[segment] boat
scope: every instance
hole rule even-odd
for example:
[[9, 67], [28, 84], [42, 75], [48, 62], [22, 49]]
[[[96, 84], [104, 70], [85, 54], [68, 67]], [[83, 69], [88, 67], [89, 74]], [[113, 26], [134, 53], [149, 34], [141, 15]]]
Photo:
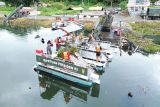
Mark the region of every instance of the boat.
[[40, 70], [41, 70], [50, 74], [73, 82], [78, 84], [81, 85], [88, 87], [92, 86], [93, 83], [100, 84], [100, 82], [99, 75], [95, 73], [93, 68], [89, 66], [88, 65], [81, 57], [78, 53], [76, 57], [73, 55], [70, 56], [70, 60], [65, 60], [57, 56], [57, 54], [55, 53], [51, 55], [46, 55], [48, 54], [43, 53], [43, 50], [36, 50], [36, 61], [37, 63], [35, 67], [34, 68], [35, 71]]
[[80, 48], [80, 52], [79, 50], [81, 57], [82, 55], [82, 57], [87, 63], [91, 64], [92, 68], [93, 66], [97, 72], [104, 72], [105, 71], [105, 67], [107, 63], [107, 57], [103, 55], [105, 54], [101, 54], [100, 59], [100, 61], [98, 62], [96, 62], [96, 52], [92, 50], [83, 48]]
[[[112, 55], [111, 51], [110, 51], [107, 49], [105, 48], [107, 48], [111, 45], [108, 45], [108, 43], [97, 41], [95, 41], [95, 42], [91, 44], [83, 45], [83, 43], [82, 42], [78, 42], [77, 44], [70, 42], [69, 43], [69, 47], [77, 47], [79, 49], [79, 53], [80, 55], [86, 63], [90, 64], [98, 73], [103, 73], [105, 70], [105, 68], [108, 62], [111, 62], [112, 60], [113, 55]], [[95, 51], [96, 44], [98, 44], [99, 42], [103, 49], [101, 52], [100, 61], [98, 62], [96, 62], [96, 49]], [[82, 41], [84, 42], [85, 41], [88, 41], [88, 38], [84, 38]], [[67, 46], [65, 45], [61, 45], [62, 48], [63, 46], [63, 48]], [[85, 42], [86, 43], [88, 42]]]
[[74, 99], [85, 103], [86, 101], [87, 103], [88, 95], [92, 97], [98, 98], [99, 96], [100, 89], [100, 85], [98, 84], [93, 84], [93, 86], [88, 88], [80, 86], [78, 86], [78, 85], [62, 79], [56, 78], [55, 76], [51, 76], [47, 74], [42, 71], [41, 71], [37, 73], [38, 75], [39, 85], [40, 91], [40, 95], [43, 99], [47, 100], [51, 100], [55, 98], [57, 94], [63, 93], [61, 94], [64, 96], [64, 100], [66, 103], [70, 103], [68, 102], [72, 99]]
[[[108, 45], [108, 43], [105, 43], [101, 41], [102, 42], [98, 41], [95, 41], [95, 42], [91, 44], [87, 44], [87, 46], [80, 45], [80, 54], [84, 60], [88, 63], [92, 64], [92, 65], [96, 70], [96, 71], [100, 72], [104, 72], [105, 70], [106, 65], [107, 63], [112, 61], [112, 59], [113, 55], [112, 55], [111, 51], [110, 51], [107, 49], [106, 48], [110, 47], [106, 45]], [[96, 62], [96, 49], [95, 51], [96, 44], [97, 44], [100, 43], [100, 45], [102, 48], [101, 52], [100, 61], [98, 62]], [[88, 38], [84, 38], [83, 42], [84, 41], [88, 41]]]

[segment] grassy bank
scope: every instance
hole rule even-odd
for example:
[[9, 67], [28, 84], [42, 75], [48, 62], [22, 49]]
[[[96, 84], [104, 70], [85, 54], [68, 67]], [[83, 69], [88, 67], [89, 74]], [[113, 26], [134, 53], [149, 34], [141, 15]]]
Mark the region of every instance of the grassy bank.
[[[25, 28], [30, 27], [36, 26], [43, 27], [47, 27], [45, 28], [51, 27], [52, 22], [56, 21], [53, 19], [55, 18], [51, 19], [36, 19], [22, 18], [19, 18], [11, 20], [10, 19], [9, 24], [13, 26], [23, 27], [21, 28], [27, 27]], [[95, 22], [96, 21], [81, 21], [84, 25], [85, 29], [89, 32], [91, 32], [92, 28], [93, 29]], [[4, 17], [0, 17], [0, 25], [4, 24], [3, 23], [3, 21]]]
[[136, 22], [134, 23], [130, 23], [131, 27], [132, 25], [133, 30], [139, 33], [143, 33], [143, 35], [159, 35], [160, 37], [160, 22]]
[[[27, 35], [27, 34], [37, 30], [41, 27], [49, 28], [51, 27], [51, 23], [55, 20], [44, 19], [46, 20], [35, 19], [37, 20], [34, 19], [31, 19], [21, 18], [10, 21], [9, 24], [3, 24], [3, 19], [4, 18], [0, 17], [0, 29], [4, 29], [9, 31], [9, 32], [13, 33], [18, 36], [23, 36]], [[85, 23], [84, 27], [85, 31], [84, 29], [84, 35], [87, 36], [88, 36], [88, 33], [91, 33], [92, 28], [93, 30], [94, 22], [89, 21], [85, 22], [87, 21], [82, 22]]]
[[130, 32], [126, 34], [127, 37], [135, 43], [135, 44], [141, 46], [139, 47], [150, 53], [160, 52], [160, 25], [159, 27], [160, 23], [160, 22], [136, 22], [134, 23], [130, 23], [131, 27], [132, 25], [133, 32]]
[[[103, 6], [104, 8], [104, 4], [102, 3], [98, 3], [94, 4], [96, 3], [91, 3], [85, 2], [83, 6], [81, 3], [82, 2], [50, 2], [45, 4], [47, 4], [47, 6], [46, 7], [40, 6], [38, 6], [37, 10], [41, 12], [41, 14], [39, 15], [48, 16], [60, 14], [69, 14], [73, 15], [71, 14], [76, 14], [80, 13], [80, 10], [66, 10], [70, 7], [83, 7], [86, 11], [89, 7], [94, 6]], [[0, 13], [4, 14], [8, 14], [17, 8], [15, 7], [7, 6], [3, 6], [1, 7], [0, 8]]]
[[77, 10], [65, 10], [59, 9], [52, 7], [46, 7], [48, 8], [44, 7], [39, 7], [39, 9], [38, 10], [42, 13], [39, 15], [46, 16], [57, 15], [66, 14], [75, 15], [73, 14], [78, 14], [81, 12]]
[[0, 6], [0, 13], [4, 14], [8, 14], [13, 11], [16, 7], [4, 6]]
[[9, 21], [9, 24], [13, 26], [16, 26], [24, 28], [33, 27], [51, 27], [51, 23], [55, 20], [51, 19], [31, 19], [23, 18], [20, 18], [16, 19]]

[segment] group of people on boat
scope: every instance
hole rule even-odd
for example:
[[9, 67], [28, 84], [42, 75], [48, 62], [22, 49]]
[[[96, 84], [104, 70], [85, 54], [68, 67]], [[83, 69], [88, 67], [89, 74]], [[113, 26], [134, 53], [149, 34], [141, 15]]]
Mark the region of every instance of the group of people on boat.
[[[83, 41], [83, 37], [84, 38], [82, 31], [79, 35], [80, 36], [76, 36], [72, 33], [70, 33], [70, 34], [66, 36], [58, 37], [54, 40], [54, 43], [53, 42], [52, 40], [48, 40], [47, 42], [46, 51], [47, 55], [51, 56], [53, 53], [52, 51], [53, 43], [54, 45], [55, 43], [56, 51], [58, 51], [61, 45], [66, 45], [67, 43], [70, 44], [70, 42], [74, 43], [72, 42], [76, 43], [77, 39], [79, 43], [82, 43], [79, 45], [84, 45], [93, 44], [95, 43], [95, 39], [92, 33], [89, 34], [88, 37], [87, 41]], [[102, 47], [101, 48], [100, 44], [99, 42], [95, 48], [96, 54], [96, 62], [99, 62], [100, 60], [101, 53]], [[66, 60], [70, 60], [70, 52], [69, 52], [66, 50], [65, 50], [62, 55], [62, 58]], [[44, 45], [45, 42], [44, 39], [42, 37], [41, 41]]]

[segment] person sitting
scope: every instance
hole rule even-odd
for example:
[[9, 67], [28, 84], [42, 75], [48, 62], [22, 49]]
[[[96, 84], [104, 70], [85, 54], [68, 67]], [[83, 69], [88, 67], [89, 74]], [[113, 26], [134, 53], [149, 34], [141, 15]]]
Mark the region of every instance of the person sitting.
[[76, 39], [75, 33], [74, 35], [73, 32], [71, 36], [72, 40], [72, 43], [74, 43]]
[[81, 44], [81, 46], [83, 46], [86, 50], [89, 46], [87, 43], [87, 41], [83, 41]]
[[101, 47], [99, 42], [98, 45], [96, 47], [96, 62], [99, 62], [100, 61], [100, 57], [102, 48]]

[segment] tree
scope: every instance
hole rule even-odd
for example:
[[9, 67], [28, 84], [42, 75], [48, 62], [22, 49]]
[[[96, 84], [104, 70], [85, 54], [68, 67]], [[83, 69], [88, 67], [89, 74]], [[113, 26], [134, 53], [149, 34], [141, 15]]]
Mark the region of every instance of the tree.
[[151, 3], [154, 3], [159, 0], [150, 0]]
[[127, 8], [127, 1], [122, 1], [120, 4], [121, 9], [123, 10]]
[[29, 6], [30, 5], [34, 3], [32, 2], [38, 2], [40, 0], [1, 0], [3, 1], [7, 4], [11, 4], [13, 6], [19, 6], [20, 4], [24, 4], [25, 6]]
[[112, 8], [113, 1], [115, 0], [104, 0], [106, 3], [111, 5]]

